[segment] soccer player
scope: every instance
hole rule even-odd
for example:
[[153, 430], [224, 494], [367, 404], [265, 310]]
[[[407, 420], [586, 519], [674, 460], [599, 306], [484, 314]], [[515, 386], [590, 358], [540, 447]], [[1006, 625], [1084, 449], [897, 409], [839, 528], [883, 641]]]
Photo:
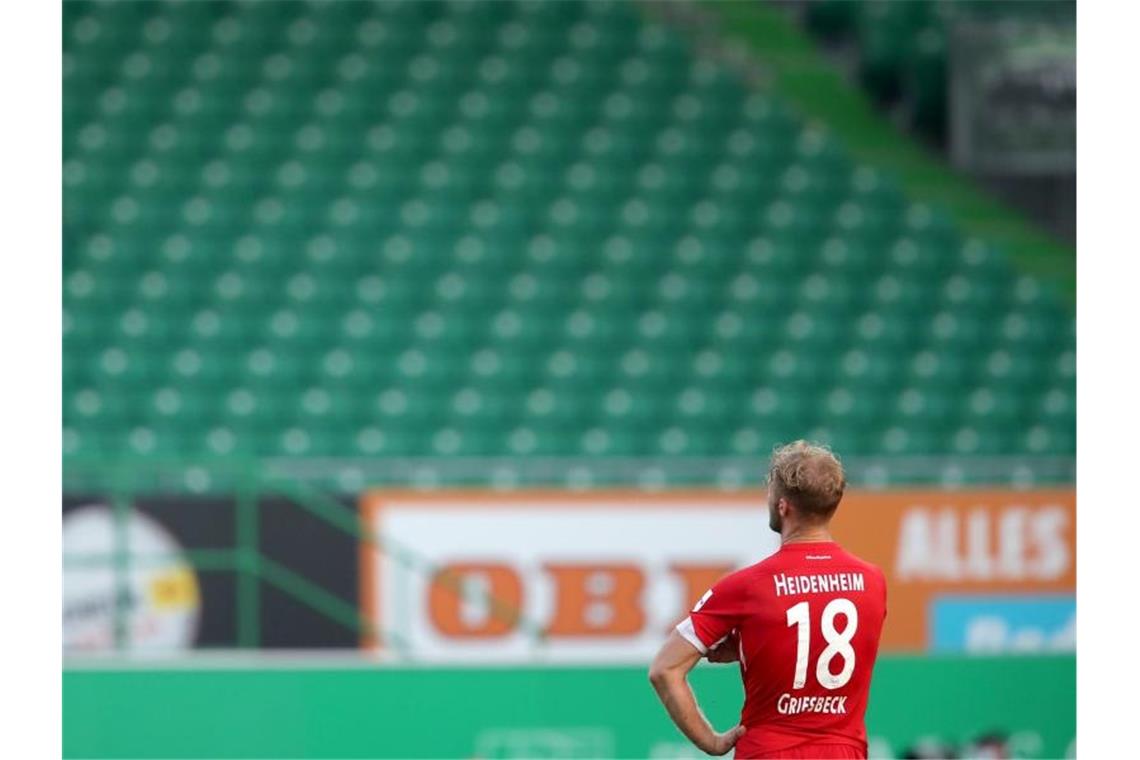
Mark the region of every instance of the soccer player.
[[[831, 537], [828, 525], [841, 500], [846, 483], [842, 465], [828, 449], [798, 441], [775, 451], [769, 466], [767, 496], [770, 528], [781, 535], [781, 549], [765, 560], [724, 577], [705, 593], [665, 642], [650, 667], [649, 678], [674, 723], [701, 751], [721, 756], [735, 747], [737, 758], [866, 758], [867, 742], [864, 718], [872, 673], [886, 611], [885, 577], [879, 568], [843, 550]], [[746, 695], [739, 724], [724, 733], [715, 732], [701, 712], [686, 677], [703, 656], [714, 662], [738, 661]]]

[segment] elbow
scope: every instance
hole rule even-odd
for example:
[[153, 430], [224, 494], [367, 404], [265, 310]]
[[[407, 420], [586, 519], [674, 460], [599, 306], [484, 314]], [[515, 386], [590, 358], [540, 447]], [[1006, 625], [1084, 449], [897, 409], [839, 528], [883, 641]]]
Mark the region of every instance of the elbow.
[[648, 675], [650, 683], [659, 691], [665, 688], [674, 676], [674, 671], [655, 662], [649, 668]]

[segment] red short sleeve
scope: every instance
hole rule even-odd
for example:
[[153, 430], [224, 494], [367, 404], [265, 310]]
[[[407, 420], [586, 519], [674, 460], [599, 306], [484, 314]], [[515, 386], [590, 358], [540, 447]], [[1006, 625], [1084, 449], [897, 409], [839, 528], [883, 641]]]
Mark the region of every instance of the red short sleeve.
[[746, 605], [745, 585], [740, 573], [733, 573], [720, 580], [699, 599], [689, 616], [675, 627], [679, 633], [703, 654], [707, 653], [708, 649], [715, 646], [736, 628], [744, 617]]

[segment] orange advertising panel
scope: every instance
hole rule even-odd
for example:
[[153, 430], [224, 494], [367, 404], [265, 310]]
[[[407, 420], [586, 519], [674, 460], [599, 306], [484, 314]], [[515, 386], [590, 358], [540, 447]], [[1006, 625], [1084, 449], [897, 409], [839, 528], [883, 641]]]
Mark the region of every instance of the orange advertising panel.
[[882, 639], [883, 649], [925, 649], [930, 639], [929, 622], [931, 603], [942, 594], [1042, 594], [1075, 592], [1075, 491], [1065, 489], [1034, 491], [961, 491], [853, 492], [846, 495], [833, 522], [833, 535], [846, 549], [882, 567], [888, 580], [888, 616]]

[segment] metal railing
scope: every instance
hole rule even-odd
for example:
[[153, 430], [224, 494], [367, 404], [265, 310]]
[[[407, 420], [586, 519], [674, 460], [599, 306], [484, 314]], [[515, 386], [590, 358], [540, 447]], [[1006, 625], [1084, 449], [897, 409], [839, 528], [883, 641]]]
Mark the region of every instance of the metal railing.
[[[248, 486], [302, 484], [327, 493], [356, 494], [371, 487], [394, 486], [428, 490], [451, 487], [483, 487], [499, 490], [540, 486], [584, 489], [621, 486], [650, 490], [678, 487], [699, 487], [732, 490], [762, 485], [766, 464], [759, 457], [673, 457], [465, 457], [212, 459], [108, 459], [89, 457], [66, 459], [64, 465], [64, 492], [77, 493], [125, 488], [142, 493], [235, 493]], [[921, 485], [948, 488], [986, 486], [1024, 488], [1075, 483], [1075, 456], [1005, 456], [900, 456], [844, 457], [849, 483], [855, 488], [876, 489]]]
[[[141, 563], [162, 563], [177, 559], [169, 554], [132, 554], [126, 532], [135, 498], [146, 495], [225, 494], [234, 498], [234, 546], [227, 549], [187, 549], [177, 555], [199, 571], [223, 571], [236, 573], [237, 646], [257, 649], [262, 643], [259, 615], [262, 582], [362, 638], [379, 638], [398, 655], [409, 647], [394, 630], [379, 630], [353, 604], [262, 552], [258, 504], [265, 499], [282, 499], [365, 547], [374, 548], [403, 568], [463, 594], [473, 593], [460, 587], [459, 579], [437, 573], [431, 562], [410, 549], [364, 529], [358, 516], [333, 494], [358, 494], [370, 488], [387, 486], [428, 490], [458, 486], [508, 490], [533, 486], [587, 490], [592, 488], [629, 487], [650, 490], [690, 487], [735, 490], [762, 486], [763, 463], [755, 458], [676, 458], [665, 459], [509, 458], [399, 459], [215, 460], [74, 458], [64, 462], [64, 494], [98, 495], [110, 503], [115, 520], [114, 547], [109, 553], [64, 556], [64, 568], [113, 567], [116, 581], [115, 638], [119, 650], [127, 648], [126, 603], [131, 568]], [[845, 464], [852, 486], [866, 489], [927, 485], [950, 489], [975, 486], [1030, 487], [1071, 484], [1076, 480], [1074, 457], [872, 457], [846, 459]], [[544, 637], [540, 626], [524, 618], [518, 609], [485, 593], [474, 592], [493, 617], [509, 620], [537, 643]]]

